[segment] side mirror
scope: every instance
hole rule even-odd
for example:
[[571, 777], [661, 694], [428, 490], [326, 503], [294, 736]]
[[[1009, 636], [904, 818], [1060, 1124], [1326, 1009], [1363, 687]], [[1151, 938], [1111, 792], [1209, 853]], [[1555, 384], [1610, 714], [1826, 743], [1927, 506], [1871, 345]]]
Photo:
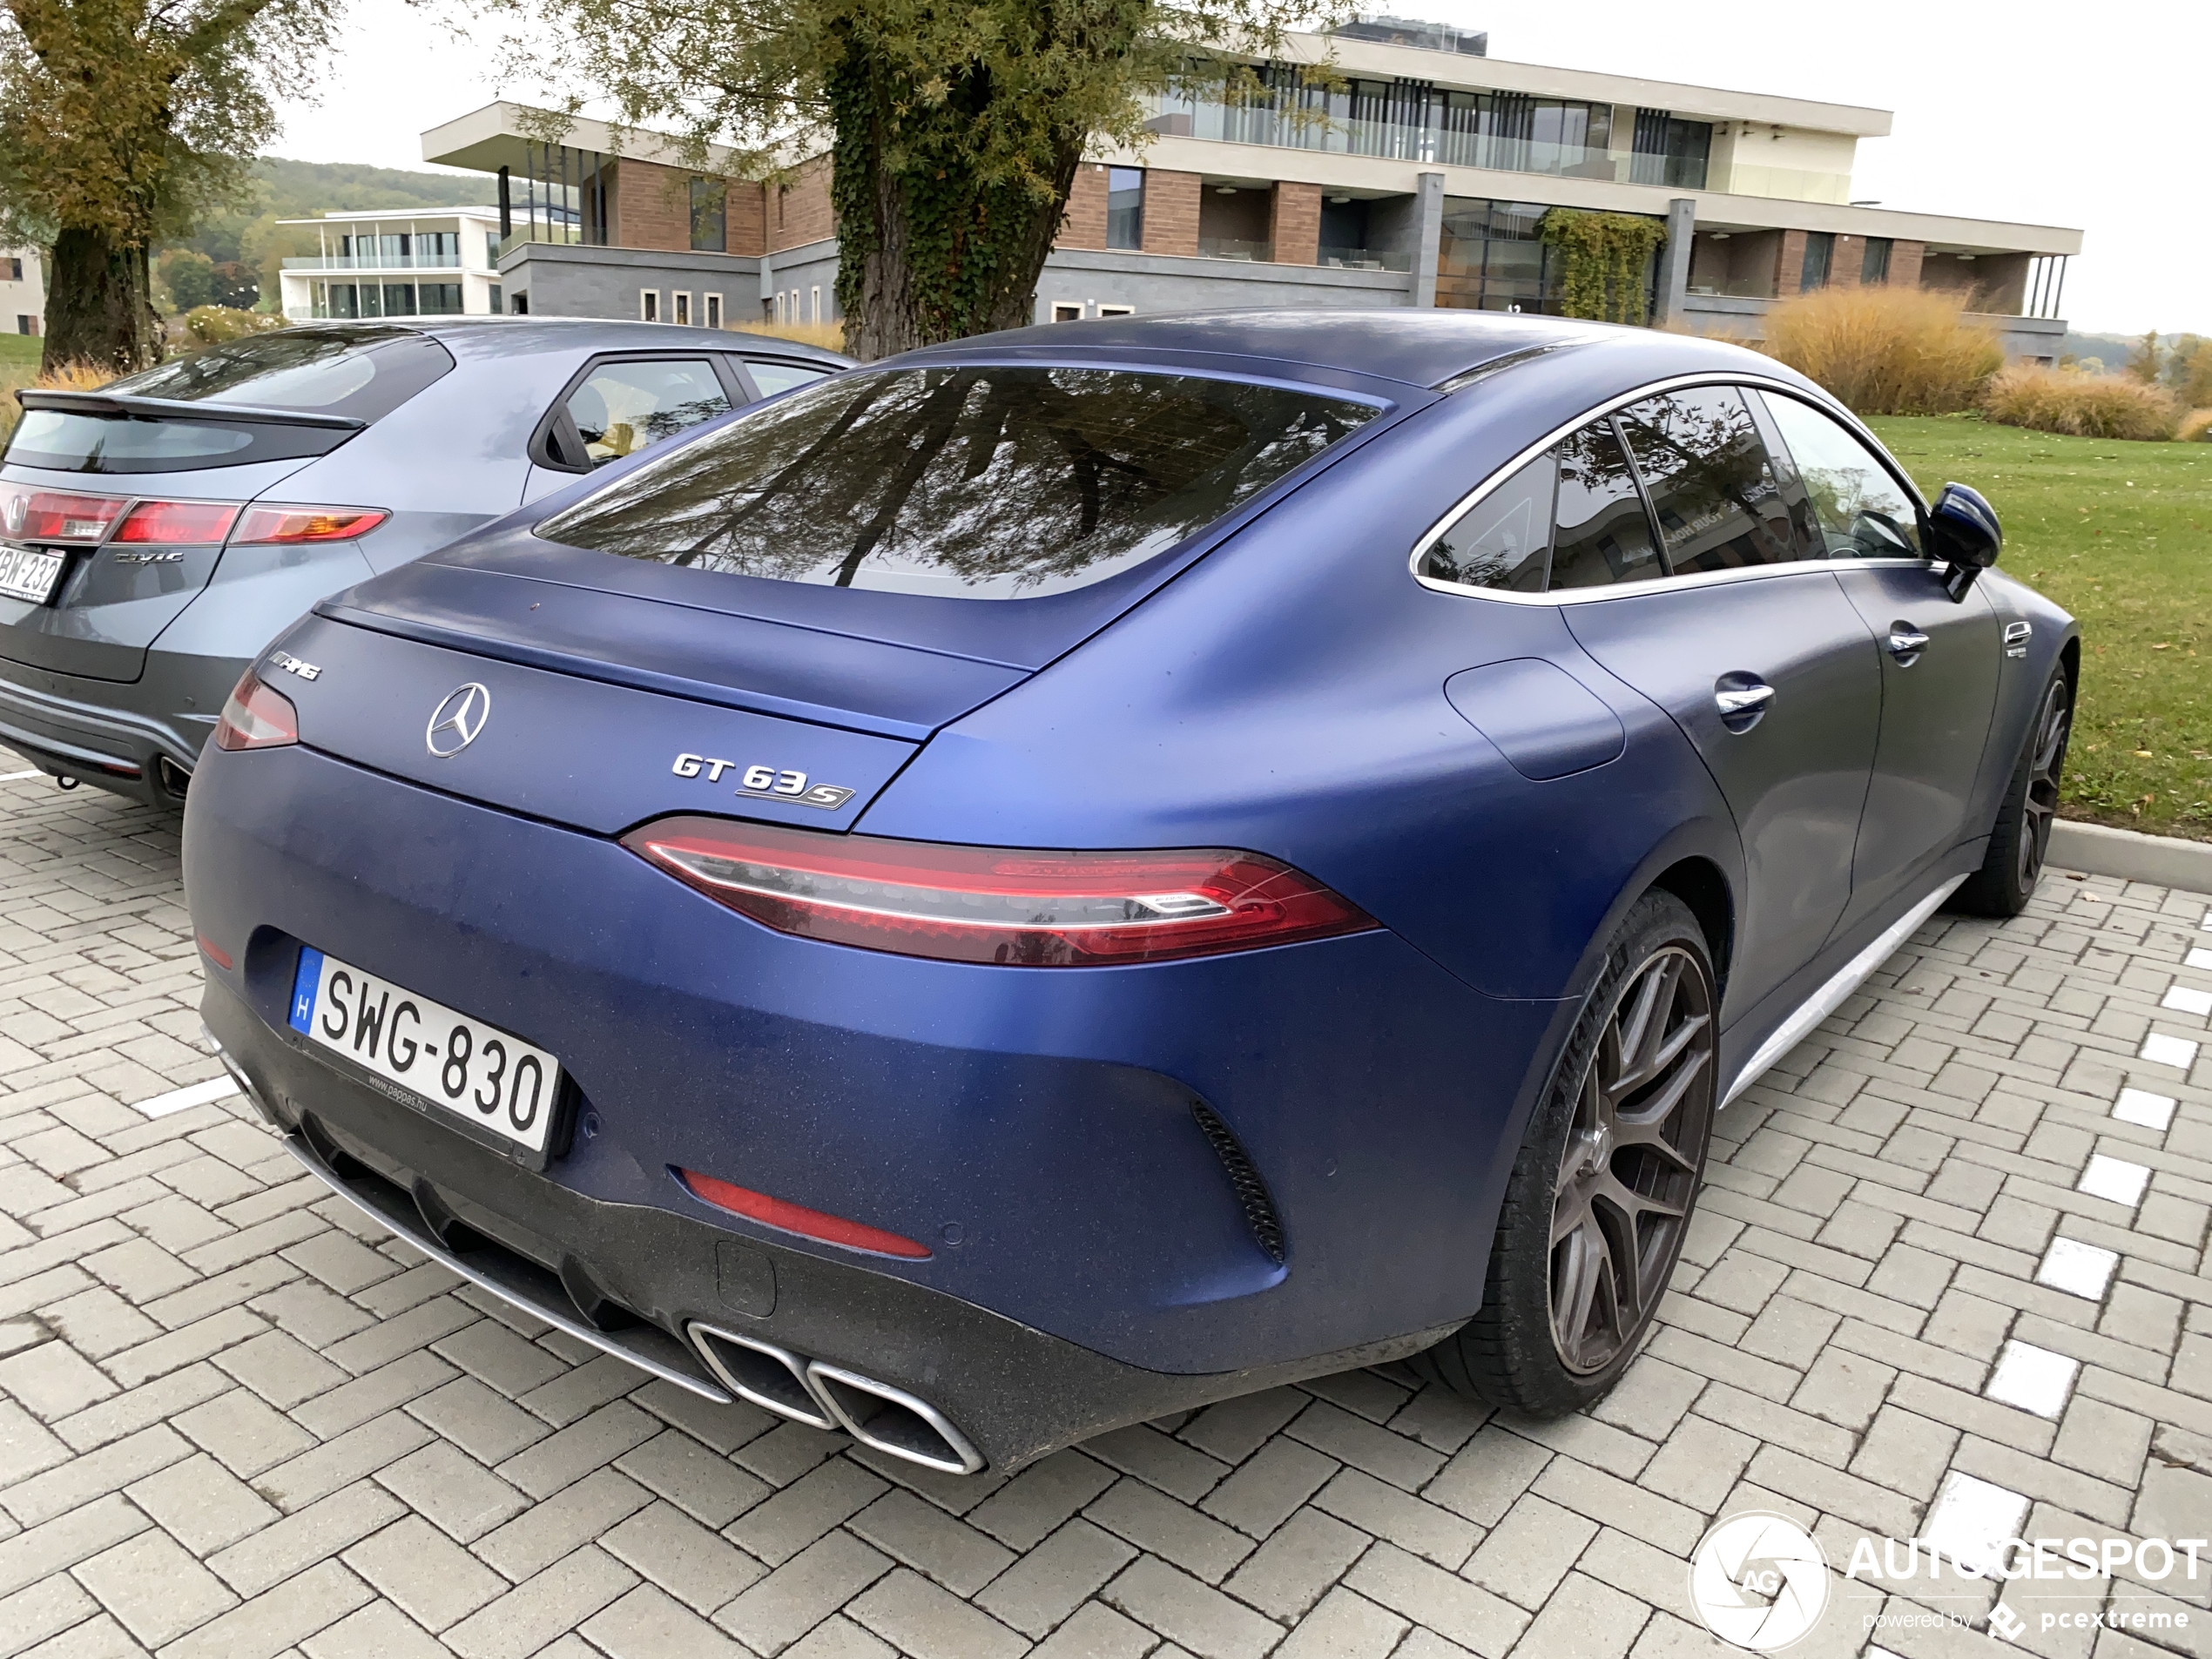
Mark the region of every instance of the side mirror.
[[1986, 498], [1972, 488], [1952, 482], [1945, 486], [1929, 513], [1930, 553], [1947, 564], [1946, 587], [1954, 602], [1961, 602], [1980, 571], [1997, 563], [2003, 537], [1998, 516]]

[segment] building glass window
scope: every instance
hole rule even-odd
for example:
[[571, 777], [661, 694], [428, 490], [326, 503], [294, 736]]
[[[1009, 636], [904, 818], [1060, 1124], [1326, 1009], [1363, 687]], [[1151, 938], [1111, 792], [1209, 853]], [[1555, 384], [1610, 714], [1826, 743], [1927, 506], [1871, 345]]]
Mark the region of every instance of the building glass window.
[[[1544, 204], [1446, 198], [1439, 252], [1437, 304], [1443, 307], [1538, 314], [1557, 308], [1557, 280], [1541, 237], [1540, 223], [1547, 209]], [[1646, 272], [1647, 287], [1656, 266], [1656, 256]]]
[[1113, 167], [1108, 170], [1107, 246], [1110, 249], [1140, 251], [1143, 245], [1143, 169]]
[[693, 251], [726, 252], [727, 183], [725, 179], [693, 178], [690, 182], [691, 246]]
[[648, 322], [658, 322], [660, 314], [659, 302], [660, 297], [658, 290], [642, 290], [640, 295], [640, 320]]
[[671, 294], [671, 321], [678, 326], [689, 326], [691, 322], [691, 295], [688, 292], [678, 291]]
[[711, 329], [720, 329], [723, 326], [723, 295], [718, 293], [711, 293], [703, 295], [703, 325]]
[[23, 261], [19, 256], [10, 256], [4, 261], [4, 269], [0, 269], [0, 274], [3, 274], [6, 280], [18, 282], [24, 280]]
[[1807, 233], [1801, 270], [1800, 292], [1814, 292], [1827, 286], [1831, 277], [1834, 250], [1835, 236], [1829, 233]]
[[462, 286], [457, 283], [427, 283], [415, 285], [420, 315], [446, 315], [461, 314], [462, 311]]
[[1703, 189], [1707, 179], [1712, 128], [1709, 123], [1683, 119], [1664, 110], [1640, 108], [1636, 111], [1630, 164], [1630, 182], [1674, 188]]
[[410, 283], [388, 283], [381, 285], [381, 314], [388, 317], [416, 316], [416, 285]]
[[1860, 280], [1863, 286], [1879, 286], [1887, 283], [1892, 246], [1892, 238], [1868, 238], [1866, 241], [1862, 259]]

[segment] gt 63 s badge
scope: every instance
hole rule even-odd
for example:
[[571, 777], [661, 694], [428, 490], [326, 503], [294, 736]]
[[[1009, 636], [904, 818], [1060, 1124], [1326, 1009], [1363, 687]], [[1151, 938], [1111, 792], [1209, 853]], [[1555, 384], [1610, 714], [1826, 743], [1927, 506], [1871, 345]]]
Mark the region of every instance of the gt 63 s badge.
[[829, 785], [810, 785], [806, 772], [754, 764], [740, 768], [737, 762], [683, 752], [676, 758], [671, 769], [675, 775], [691, 779], [705, 775], [710, 783], [718, 782], [725, 772], [740, 771], [738, 795], [786, 799], [792, 803], [833, 812], [844, 805], [855, 792], [849, 787]]

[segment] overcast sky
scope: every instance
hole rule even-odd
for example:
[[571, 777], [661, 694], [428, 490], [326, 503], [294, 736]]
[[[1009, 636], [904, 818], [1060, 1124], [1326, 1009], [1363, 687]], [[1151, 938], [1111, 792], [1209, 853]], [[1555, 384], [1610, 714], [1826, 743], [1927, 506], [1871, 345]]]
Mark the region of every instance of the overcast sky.
[[[1859, 0], [1847, 7], [1714, 0], [1688, 5], [1595, 0], [1546, 7], [1519, 0], [1495, 16], [1483, 0], [1395, 0], [1385, 9], [1488, 31], [1493, 57], [1868, 105], [1895, 111], [1893, 136], [1860, 141], [1852, 195], [1900, 208], [2083, 228], [2086, 249], [2068, 274], [2063, 311], [2079, 329], [2212, 333], [2212, 132], [2204, 122], [2206, 66], [2212, 62], [2212, 8], [2200, 0], [2110, 0], [2092, 8], [2018, 0], [2005, 8], [1948, 0]], [[421, 168], [420, 132], [506, 92], [489, 75], [489, 48], [470, 48], [404, 0], [353, 0], [343, 52], [319, 105], [294, 107], [272, 152], [306, 159]]]

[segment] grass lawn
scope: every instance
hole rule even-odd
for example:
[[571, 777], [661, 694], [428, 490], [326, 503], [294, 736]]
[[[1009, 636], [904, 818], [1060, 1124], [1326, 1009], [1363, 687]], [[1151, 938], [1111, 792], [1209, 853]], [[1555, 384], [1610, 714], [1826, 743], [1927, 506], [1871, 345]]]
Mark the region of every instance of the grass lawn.
[[2063, 437], [1955, 417], [1879, 417], [1869, 422], [1930, 496], [1953, 479], [1983, 490], [1999, 511], [2006, 534], [2001, 568], [2041, 590], [2080, 618], [2084, 646], [2082, 681], [2062, 803], [2063, 815], [2157, 833], [2212, 840], [2212, 442], [2133, 442]]
[[39, 361], [44, 343], [42, 337], [0, 332], [0, 365], [27, 364], [34, 366]]

